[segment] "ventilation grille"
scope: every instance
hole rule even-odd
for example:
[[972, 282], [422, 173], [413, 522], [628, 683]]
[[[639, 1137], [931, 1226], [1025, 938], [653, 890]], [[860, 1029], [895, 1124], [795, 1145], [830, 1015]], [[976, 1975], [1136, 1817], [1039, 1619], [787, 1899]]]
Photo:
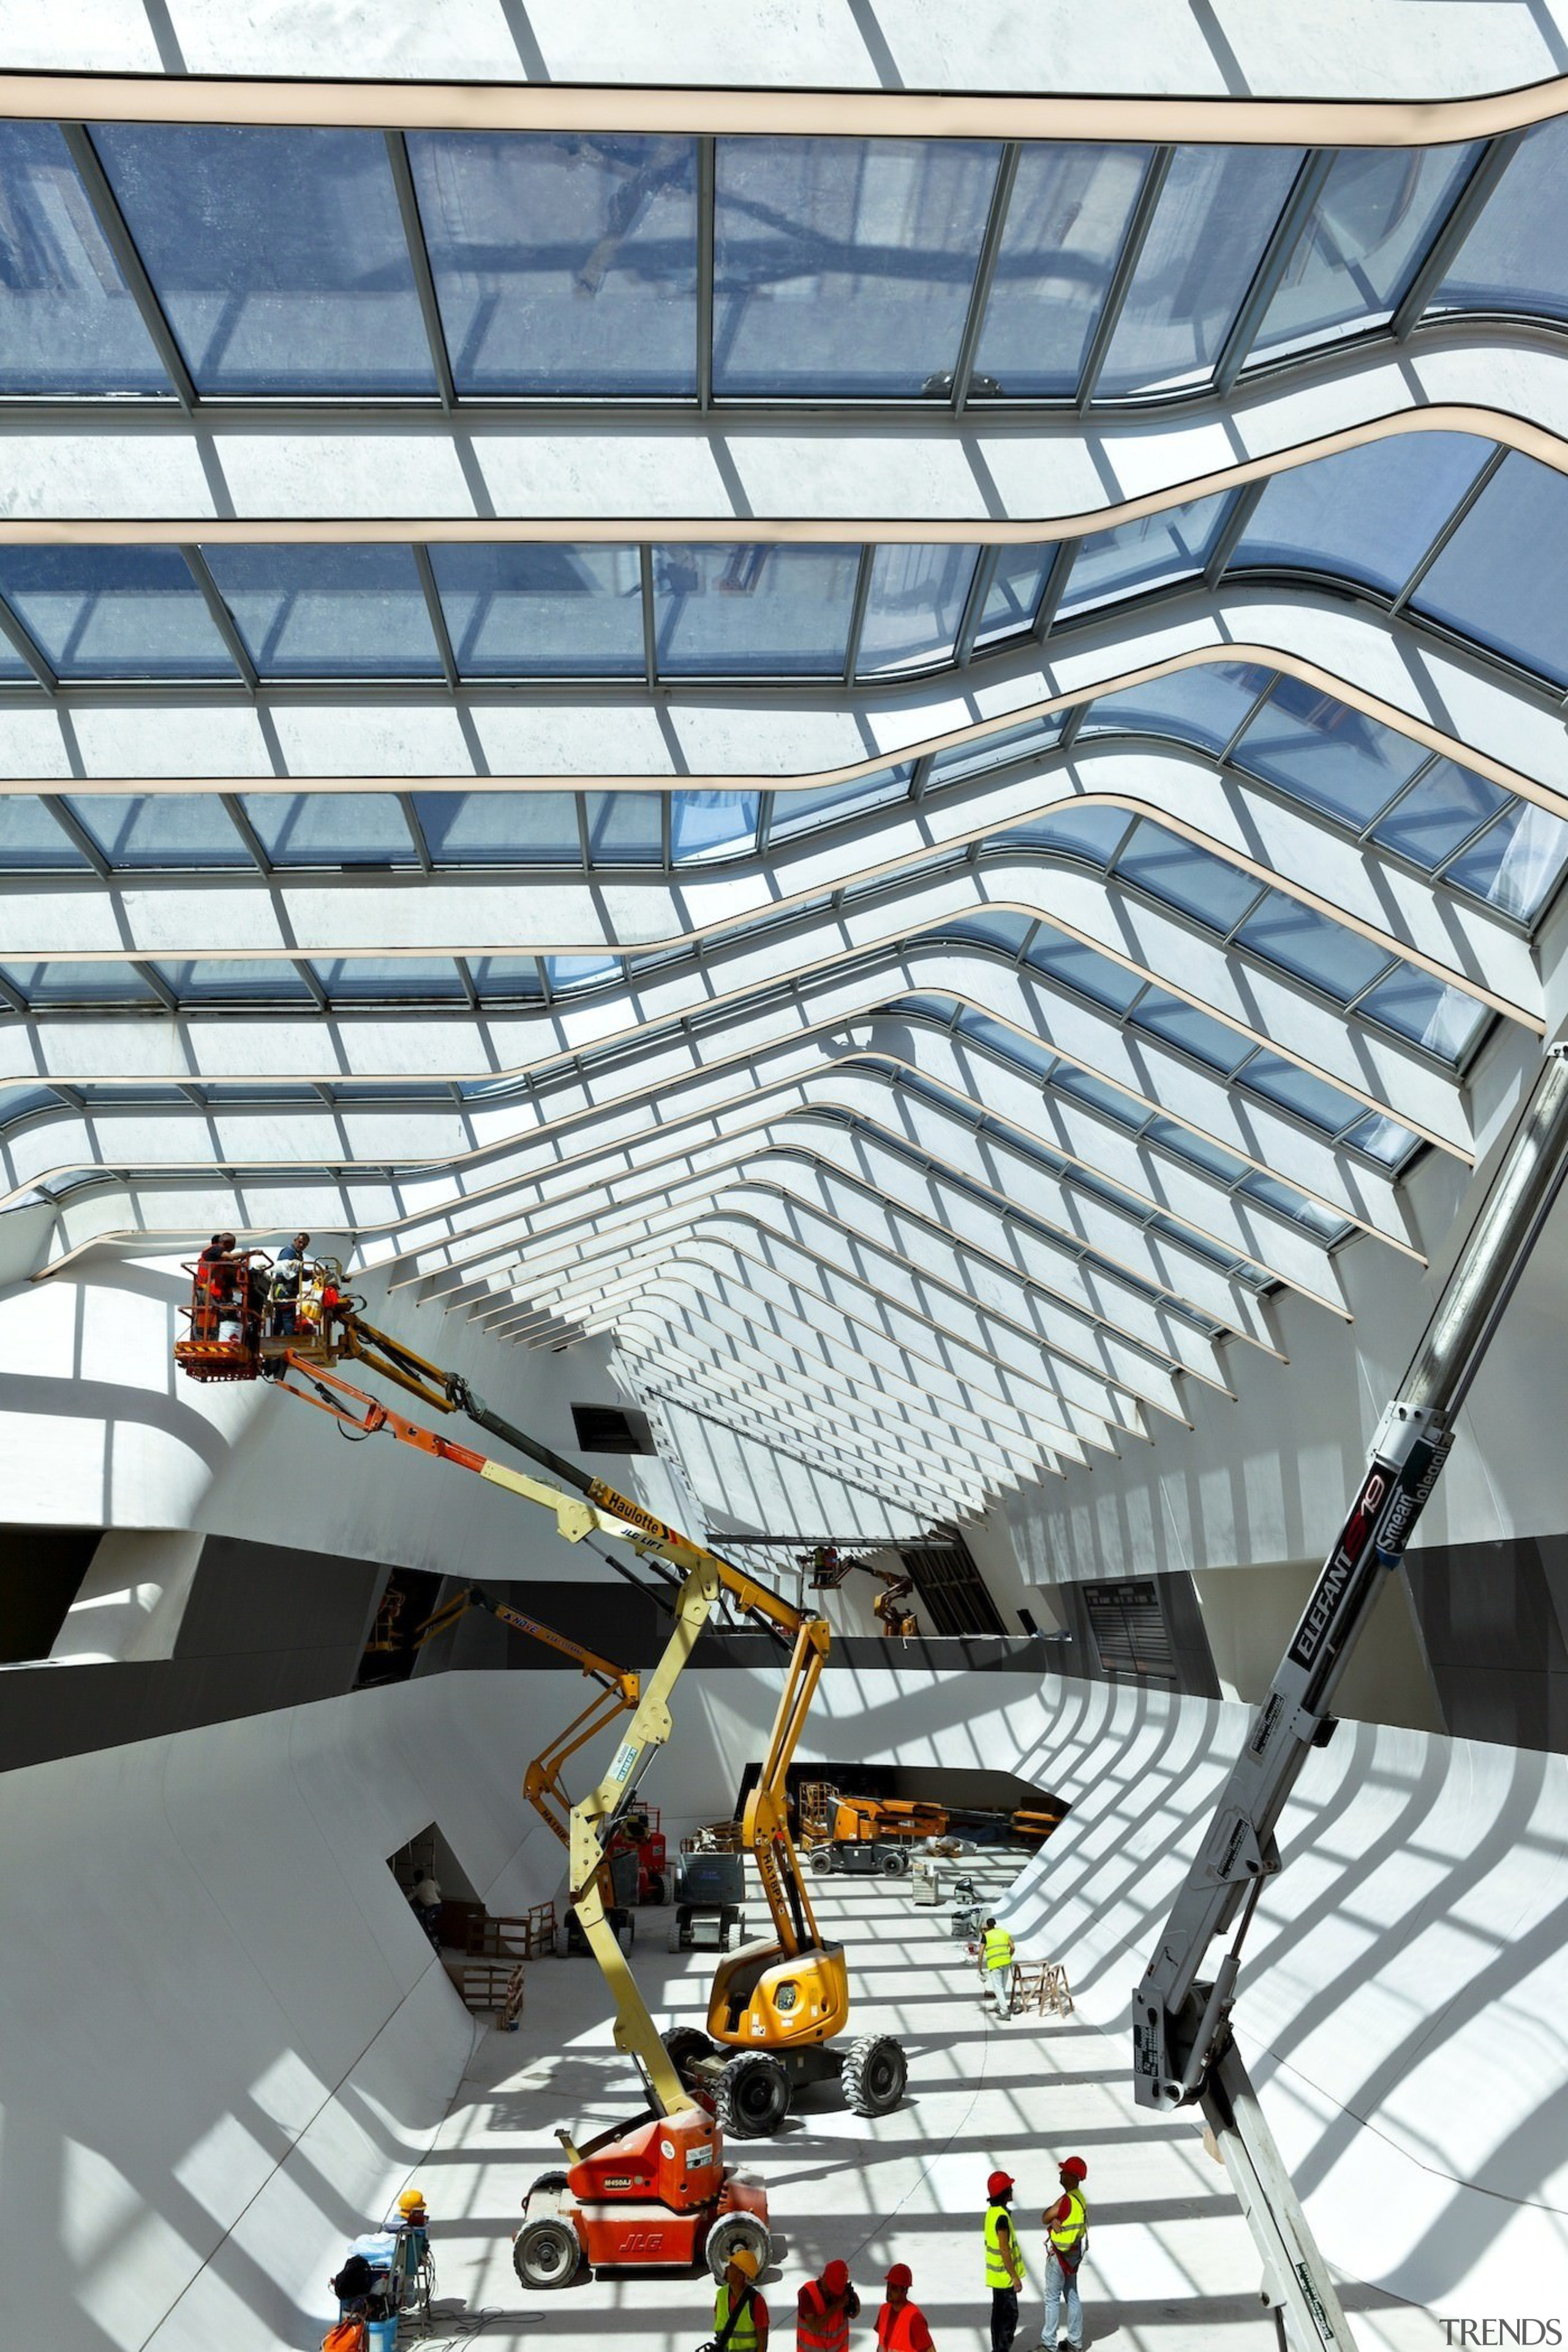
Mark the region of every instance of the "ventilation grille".
[[1174, 1657], [1158, 1588], [1151, 1579], [1102, 1584], [1087, 1584], [1080, 1588], [1102, 1670], [1111, 1676], [1121, 1675], [1174, 1681]]
[[578, 1450], [585, 1454], [654, 1454], [657, 1450], [646, 1414], [615, 1406], [574, 1403], [571, 1408]]
[[941, 1635], [1002, 1634], [1007, 1630], [965, 1544], [960, 1539], [939, 1548], [900, 1549], [900, 1556], [907, 1572], [913, 1578], [921, 1610], [930, 1630]]

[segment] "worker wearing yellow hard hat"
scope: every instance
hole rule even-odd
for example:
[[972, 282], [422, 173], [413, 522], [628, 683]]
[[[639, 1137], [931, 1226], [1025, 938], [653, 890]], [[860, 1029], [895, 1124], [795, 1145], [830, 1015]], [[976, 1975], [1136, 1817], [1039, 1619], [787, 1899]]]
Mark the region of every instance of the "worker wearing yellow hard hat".
[[753, 2285], [761, 2268], [759, 2254], [750, 2244], [735, 2245], [727, 2257], [723, 2279], [715, 2299], [715, 2325], [717, 2331], [717, 2352], [767, 2352], [770, 2322], [767, 2305]]

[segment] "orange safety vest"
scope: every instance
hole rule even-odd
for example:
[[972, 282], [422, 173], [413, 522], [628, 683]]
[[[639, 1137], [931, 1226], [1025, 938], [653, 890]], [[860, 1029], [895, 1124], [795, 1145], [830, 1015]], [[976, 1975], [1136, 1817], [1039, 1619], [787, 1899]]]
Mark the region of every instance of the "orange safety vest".
[[885, 2304], [875, 2325], [877, 2336], [883, 2352], [913, 2352], [913, 2321], [922, 2315], [912, 2303], [907, 2302], [896, 2312]]
[[848, 2300], [833, 2305], [818, 2280], [810, 2282], [802, 2289], [797, 2304], [796, 2339], [797, 2352], [848, 2352]]

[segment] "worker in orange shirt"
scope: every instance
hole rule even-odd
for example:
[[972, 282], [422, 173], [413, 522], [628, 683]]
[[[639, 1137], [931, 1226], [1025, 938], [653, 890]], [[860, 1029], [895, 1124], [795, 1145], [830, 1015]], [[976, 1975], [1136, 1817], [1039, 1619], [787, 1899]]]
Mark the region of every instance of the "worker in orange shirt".
[[896, 2263], [886, 2275], [886, 2299], [876, 2318], [875, 2332], [880, 2352], [934, 2352], [933, 2340], [922, 2311], [909, 2298], [913, 2276], [908, 2265]]

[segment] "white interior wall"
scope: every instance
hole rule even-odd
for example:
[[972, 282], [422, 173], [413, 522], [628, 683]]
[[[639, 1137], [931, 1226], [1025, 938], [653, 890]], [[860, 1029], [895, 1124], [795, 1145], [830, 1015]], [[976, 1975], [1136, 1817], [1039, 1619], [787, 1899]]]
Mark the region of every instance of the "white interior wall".
[[[0, 2052], [0, 2178], [9, 2225], [6, 2305], [16, 2339], [82, 2352], [313, 2346], [328, 2307], [323, 2284], [349, 2236], [380, 2214], [418, 2161], [470, 2047], [470, 2027], [397, 1894], [384, 1858], [434, 1819], [493, 1910], [514, 1909], [555, 1889], [561, 1852], [519, 1800], [524, 1763], [572, 1702], [558, 1674], [446, 1675], [11, 1774], [0, 1829], [0, 1869], [28, 1895], [0, 1952], [0, 2001], [12, 2027]], [[1532, 2308], [1563, 2270], [1567, 2055], [1552, 1985], [1568, 1888], [1568, 1763], [1351, 1725], [1310, 1760], [1282, 1828], [1283, 1849], [1307, 1848], [1263, 1902], [1237, 2016], [1324, 2251], [1346, 2271], [1436, 2308]], [[1076, 1811], [1027, 1873], [1015, 1906], [1025, 1945], [1067, 1960], [1082, 2013], [1112, 2033], [1106, 2063], [1123, 2065], [1126, 2000], [1246, 1719], [1237, 1707], [1060, 1680], [843, 1666], [826, 1675], [802, 1760], [855, 1750], [870, 1759], [1008, 1768], [1073, 1800]], [[777, 1674], [694, 1670], [682, 1690], [677, 1739], [646, 1783], [669, 1830], [727, 1807], [772, 1712]], [[500, 2150], [487, 2209], [504, 2216], [526, 2184]]]

